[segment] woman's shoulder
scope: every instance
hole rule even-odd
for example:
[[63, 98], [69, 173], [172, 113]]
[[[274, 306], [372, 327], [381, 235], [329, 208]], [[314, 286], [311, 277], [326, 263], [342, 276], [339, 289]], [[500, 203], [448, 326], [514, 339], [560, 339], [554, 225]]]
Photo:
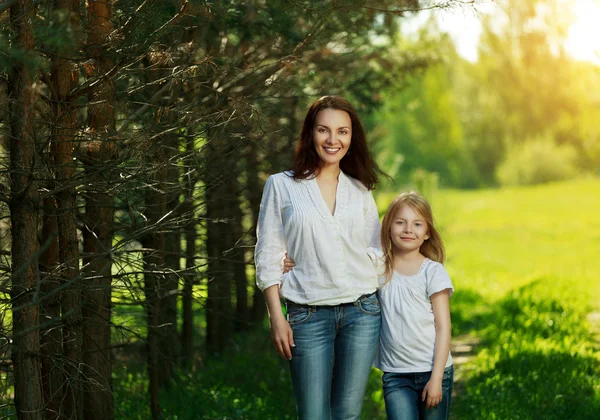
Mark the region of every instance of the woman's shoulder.
[[351, 185], [360, 192], [366, 194], [370, 193], [370, 190], [365, 187], [365, 186], [362, 182], [355, 178], [343, 172], [341, 172], [350, 185]]
[[382, 276], [385, 271], [385, 258], [384, 254], [381, 249], [374, 247], [367, 247], [367, 253], [376, 271], [378, 276]]
[[381, 249], [374, 247], [367, 247], [367, 252], [369, 256], [372, 260], [383, 261], [384, 261], [384, 254]]
[[293, 171], [285, 171], [273, 174], [268, 177], [266, 183], [272, 183], [270, 184], [280, 185], [287, 182], [292, 181], [294, 181], [294, 175]]

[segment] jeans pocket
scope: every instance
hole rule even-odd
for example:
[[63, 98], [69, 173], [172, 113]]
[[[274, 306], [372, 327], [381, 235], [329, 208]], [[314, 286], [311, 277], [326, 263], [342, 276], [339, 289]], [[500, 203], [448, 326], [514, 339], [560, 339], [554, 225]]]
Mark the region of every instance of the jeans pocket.
[[300, 324], [305, 322], [309, 319], [312, 312], [310, 307], [306, 306], [294, 305], [288, 305], [288, 321], [291, 326]]
[[381, 312], [380, 303], [375, 293], [362, 297], [357, 300], [357, 305], [361, 312], [370, 315], [380, 315]]
[[448, 391], [452, 387], [453, 383], [453, 366], [448, 366], [444, 371], [443, 377], [442, 380], [442, 389], [444, 393]]

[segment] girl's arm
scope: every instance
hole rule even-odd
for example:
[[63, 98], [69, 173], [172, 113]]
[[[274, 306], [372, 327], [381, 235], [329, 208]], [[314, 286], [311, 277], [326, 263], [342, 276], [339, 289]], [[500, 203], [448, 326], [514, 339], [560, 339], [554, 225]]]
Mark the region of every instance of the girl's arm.
[[270, 318], [271, 339], [278, 353], [283, 357], [289, 360], [292, 359], [291, 348], [295, 346], [293, 340], [293, 332], [288, 322], [284, 317], [281, 309], [281, 305], [279, 295], [279, 284], [267, 288], [263, 291]]
[[427, 408], [435, 407], [442, 401], [442, 383], [443, 375], [450, 350], [451, 330], [451, 323], [449, 305], [449, 289], [445, 289], [432, 295], [431, 300], [433, 310], [436, 333], [434, 352], [434, 363], [431, 378], [424, 388], [422, 396], [422, 401], [426, 401]]

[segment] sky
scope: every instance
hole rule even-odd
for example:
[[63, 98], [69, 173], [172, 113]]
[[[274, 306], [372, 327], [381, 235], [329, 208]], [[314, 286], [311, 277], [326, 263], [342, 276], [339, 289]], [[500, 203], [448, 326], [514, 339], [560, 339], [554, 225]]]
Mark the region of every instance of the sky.
[[[447, 9], [432, 11], [422, 11], [407, 21], [403, 22], [403, 30], [410, 32], [414, 31], [421, 25], [433, 14], [442, 30], [448, 33], [455, 43], [458, 53], [466, 59], [473, 62], [477, 60], [477, 46], [482, 29], [480, 21], [483, 14], [494, 14], [498, 6], [491, 0], [476, 0], [474, 5], [457, 6]], [[600, 65], [600, 0], [573, 0], [575, 19], [569, 30], [568, 38], [565, 44], [565, 50], [576, 59], [587, 61]]]

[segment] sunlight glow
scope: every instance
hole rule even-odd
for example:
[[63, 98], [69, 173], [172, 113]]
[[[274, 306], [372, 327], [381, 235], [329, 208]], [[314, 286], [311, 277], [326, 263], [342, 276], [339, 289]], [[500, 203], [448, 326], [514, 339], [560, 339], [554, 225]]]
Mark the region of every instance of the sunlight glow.
[[565, 43], [565, 48], [575, 59], [589, 61], [600, 64], [600, 0], [577, 0], [575, 6], [575, 21], [570, 27], [567, 41]]

